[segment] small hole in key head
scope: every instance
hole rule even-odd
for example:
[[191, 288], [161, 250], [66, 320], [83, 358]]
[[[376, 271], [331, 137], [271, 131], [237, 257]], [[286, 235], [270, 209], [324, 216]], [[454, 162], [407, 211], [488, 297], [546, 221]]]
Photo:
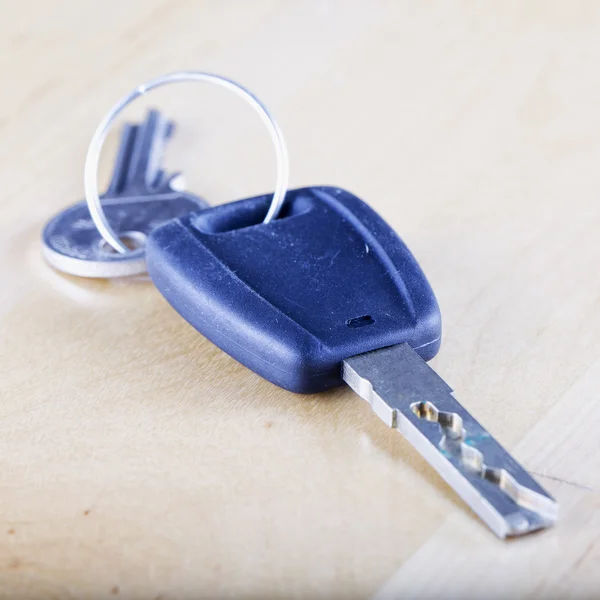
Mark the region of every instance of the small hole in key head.
[[375, 320], [369, 315], [366, 315], [346, 320], [346, 326], [352, 328], [357, 328], [365, 326], [374, 324]]
[[[128, 231], [121, 234], [119, 238], [124, 245], [131, 251], [137, 250], [141, 248], [145, 245], [147, 237], [144, 233], [135, 231]], [[106, 254], [119, 254], [105, 239], [101, 239], [99, 243], [100, 251]]]

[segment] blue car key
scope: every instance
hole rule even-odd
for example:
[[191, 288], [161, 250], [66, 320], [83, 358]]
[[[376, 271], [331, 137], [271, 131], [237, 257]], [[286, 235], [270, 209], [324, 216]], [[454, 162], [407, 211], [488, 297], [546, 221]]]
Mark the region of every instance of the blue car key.
[[[271, 382], [293, 392], [314, 393], [346, 383], [370, 404], [376, 414], [390, 427], [399, 430], [499, 537], [516, 536], [552, 525], [557, 517], [557, 504], [455, 399], [449, 386], [425, 363], [438, 352], [441, 338], [441, 317], [435, 296], [416, 260], [395, 232], [361, 200], [340, 188], [314, 187], [287, 192], [288, 154], [280, 129], [265, 106], [246, 88], [223, 76], [197, 71], [181, 71], [161, 76], [138, 86], [114, 105], [98, 126], [88, 149], [84, 177], [88, 213], [99, 241], [119, 253], [124, 264], [134, 265], [144, 251], [149, 274], [161, 293], [190, 324], [230, 355]], [[124, 242], [121, 228], [112, 226], [98, 194], [97, 171], [101, 149], [111, 123], [134, 99], [157, 87], [189, 80], [217, 84], [244, 98], [258, 113], [273, 139], [278, 168], [275, 193], [180, 215], [164, 223], [153, 219], [147, 228], [147, 247], [131, 251]], [[109, 191], [119, 195], [126, 188], [159, 187], [169, 181], [144, 149], [138, 152], [125, 149], [126, 166], [117, 170]], [[149, 135], [149, 139], [165, 140], [166, 135]], [[144, 167], [140, 172], [136, 165], [141, 156]], [[78, 230], [78, 222], [69, 222], [71, 229]]]
[[441, 338], [441, 318], [436, 298], [420, 267], [404, 243], [381, 217], [354, 195], [334, 187], [311, 187], [288, 192], [280, 217], [267, 223], [263, 221], [271, 196], [261, 196], [211, 208], [166, 223], [150, 234], [147, 249], [148, 271], [154, 283], [172, 306], [198, 331], [244, 365], [275, 384], [293, 392], [314, 393], [346, 383], [371, 404], [377, 415], [389, 426], [399, 430], [499, 537], [516, 536], [551, 525], [556, 520], [557, 506], [554, 500], [490, 435], [453, 397], [451, 388], [425, 363], [438, 352]]

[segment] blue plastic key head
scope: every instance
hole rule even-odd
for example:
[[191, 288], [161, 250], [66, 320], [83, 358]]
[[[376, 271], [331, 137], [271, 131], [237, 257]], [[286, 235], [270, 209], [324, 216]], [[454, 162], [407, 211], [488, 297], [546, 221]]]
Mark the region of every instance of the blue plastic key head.
[[438, 352], [441, 338], [441, 318], [436, 298], [418, 263], [396, 233], [374, 211], [354, 195], [335, 187], [313, 187], [289, 191], [280, 217], [267, 224], [262, 223], [270, 201], [270, 194], [218, 206], [172, 221], [152, 231], [147, 248], [148, 271], [156, 286], [169, 302], [193, 327], [237, 360], [274, 384], [295, 392], [311, 393], [342, 385], [341, 361], [368, 351], [406, 342], [426, 361]]

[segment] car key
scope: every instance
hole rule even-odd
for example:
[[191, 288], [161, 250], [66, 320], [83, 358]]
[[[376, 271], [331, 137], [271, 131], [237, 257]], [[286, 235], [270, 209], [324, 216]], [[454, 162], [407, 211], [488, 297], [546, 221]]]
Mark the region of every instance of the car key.
[[437, 301], [418, 263], [394, 231], [366, 204], [348, 192], [332, 187], [313, 187], [288, 192], [281, 216], [268, 224], [261, 223], [271, 197], [263, 196], [207, 209], [167, 223], [151, 232], [147, 248], [149, 273], [155, 285], [176, 310], [202, 334], [247, 367], [281, 387], [296, 392], [313, 393], [346, 383], [369, 403], [385, 424], [400, 431], [488, 526], [500, 537], [515, 536], [549, 526], [557, 519], [557, 503], [454, 398], [451, 388], [425, 363], [437, 353], [441, 338], [441, 320]]
[[124, 125], [110, 185], [102, 198], [103, 209], [115, 229], [133, 251], [126, 254], [117, 253], [103, 240], [92, 220], [87, 204], [83, 201], [64, 210], [48, 222], [42, 234], [44, 256], [52, 266], [67, 273], [87, 277], [113, 277], [138, 274], [146, 271], [145, 260], [145, 244], [148, 234], [157, 226], [169, 220], [206, 207], [208, 203], [193, 194], [182, 191], [183, 179], [180, 173], [167, 174], [160, 166], [165, 144], [174, 132], [174, 123], [166, 119], [157, 110], [151, 110], [143, 123]]

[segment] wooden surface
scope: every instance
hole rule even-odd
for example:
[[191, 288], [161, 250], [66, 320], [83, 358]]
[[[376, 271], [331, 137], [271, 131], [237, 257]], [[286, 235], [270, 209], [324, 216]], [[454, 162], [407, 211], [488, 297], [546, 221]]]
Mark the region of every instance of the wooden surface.
[[[0, 596], [7, 598], [70, 597], [90, 598], [297, 597], [372, 598], [591, 597], [600, 595], [600, 108], [600, 2], [479, 2], [303, 1], [176, 2], [172, 0], [38, 2], [2, 0], [0, 30], [0, 425]], [[364, 403], [347, 389], [310, 397], [292, 395], [258, 378], [194, 332], [145, 280], [88, 281], [57, 274], [40, 258], [40, 229], [53, 213], [81, 198], [84, 154], [95, 125], [115, 100], [145, 79], [182, 68], [210, 70], [240, 80], [269, 105], [285, 133], [291, 154], [292, 186], [335, 183], [363, 197], [396, 228], [417, 256], [437, 293], [444, 317], [444, 344], [433, 364], [463, 402], [561, 502], [561, 520], [555, 529], [508, 543], [496, 539], [396, 432], [386, 429]], [[250, 108], [220, 89], [191, 84], [162, 89], [127, 113], [139, 118], [147, 106], [157, 106], [179, 122], [178, 135], [169, 147], [168, 166], [185, 171], [190, 188], [216, 204], [273, 189], [273, 160], [268, 138]], [[105, 176], [116, 145], [116, 131], [105, 152]]]

